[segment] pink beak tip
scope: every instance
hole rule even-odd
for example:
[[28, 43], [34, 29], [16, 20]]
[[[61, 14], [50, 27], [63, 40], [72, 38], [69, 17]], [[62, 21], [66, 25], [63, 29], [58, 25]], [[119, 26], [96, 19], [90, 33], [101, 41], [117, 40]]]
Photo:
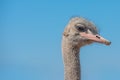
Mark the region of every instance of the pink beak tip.
[[110, 41], [106, 41], [105, 43], [106, 45], [110, 45], [112, 43]]

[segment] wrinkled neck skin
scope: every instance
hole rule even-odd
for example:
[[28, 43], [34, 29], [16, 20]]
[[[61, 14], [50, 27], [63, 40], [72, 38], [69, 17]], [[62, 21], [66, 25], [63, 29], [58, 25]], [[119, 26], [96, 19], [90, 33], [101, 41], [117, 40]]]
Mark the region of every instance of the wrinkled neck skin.
[[79, 49], [80, 47], [75, 46], [71, 45], [71, 41], [70, 43], [66, 38], [63, 37], [62, 44], [62, 53], [63, 57], [64, 69], [64, 73], [65, 77], [64, 75], [64, 80], [81, 80], [81, 77], [80, 74], [81, 76], [80, 71], [80, 66], [79, 53]]

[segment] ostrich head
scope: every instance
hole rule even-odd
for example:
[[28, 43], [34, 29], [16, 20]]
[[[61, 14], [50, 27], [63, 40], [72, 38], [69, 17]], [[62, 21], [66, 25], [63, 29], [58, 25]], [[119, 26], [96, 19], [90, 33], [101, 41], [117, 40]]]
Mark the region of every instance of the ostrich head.
[[111, 43], [111, 42], [105, 39], [99, 35], [97, 30], [95, 26], [92, 22], [90, 22], [83, 18], [79, 17], [74, 17], [76, 18], [72, 18], [66, 27], [63, 34], [62, 45], [62, 51], [64, 63], [64, 64], [65, 80], [81, 80], [81, 71], [80, 67], [79, 54], [80, 47], [84, 46], [85, 45], [90, 44], [94, 42], [102, 43], [103, 44], [110, 45]]
[[67, 40], [68, 44], [72, 44], [72, 46], [82, 47], [82, 46], [93, 43], [94, 42], [102, 43], [108, 45], [112, 44], [111, 43], [111, 42], [105, 39], [99, 35], [97, 29], [93, 23], [89, 21], [86, 20], [86, 19], [79, 17], [74, 17], [76, 18], [72, 18], [69, 23], [65, 29], [64, 33], [63, 34], [65, 39]]

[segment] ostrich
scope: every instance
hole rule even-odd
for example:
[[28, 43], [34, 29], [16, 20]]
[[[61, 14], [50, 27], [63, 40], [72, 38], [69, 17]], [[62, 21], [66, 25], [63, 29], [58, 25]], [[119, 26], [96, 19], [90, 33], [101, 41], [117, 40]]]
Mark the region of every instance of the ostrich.
[[103, 44], [110, 45], [111, 43], [111, 42], [105, 39], [99, 35], [97, 30], [94, 24], [91, 22], [81, 17], [75, 17], [71, 19], [65, 29], [63, 33], [62, 42], [62, 53], [63, 57], [64, 69], [64, 80], [81, 80], [81, 71], [80, 64], [79, 55], [79, 51], [81, 47], [92, 43], [95, 42], [101, 43]]

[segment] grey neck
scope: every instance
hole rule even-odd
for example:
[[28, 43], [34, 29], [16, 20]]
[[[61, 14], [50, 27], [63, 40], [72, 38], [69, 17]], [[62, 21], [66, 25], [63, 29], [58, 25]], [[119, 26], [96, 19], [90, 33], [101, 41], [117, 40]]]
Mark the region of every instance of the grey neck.
[[65, 77], [64, 75], [64, 80], [81, 80], [81, 75], [80, 70], [81, 72], [80, 67], [79, 53], [79, 48], [77, 47], [73, 47], [69, 45], [68, 45], [63, 42], [62, 49], [63, 56], [64, 68], [64, 73]]

